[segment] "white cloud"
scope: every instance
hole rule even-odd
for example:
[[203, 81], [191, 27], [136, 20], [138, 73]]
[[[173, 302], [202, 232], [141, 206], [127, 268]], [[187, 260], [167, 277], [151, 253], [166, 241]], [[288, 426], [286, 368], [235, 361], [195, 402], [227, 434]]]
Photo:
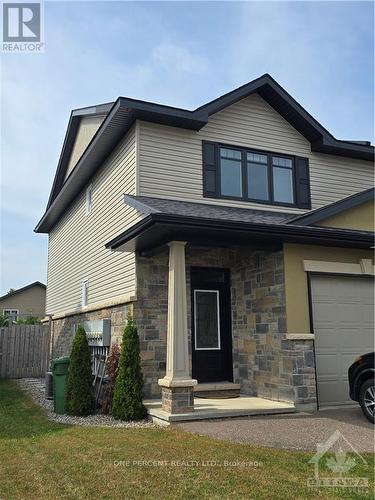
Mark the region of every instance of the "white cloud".
[[171, 73], [174, 72], [189, 73], [201, 75], [208, 70], [208, 63], [205, 58], [196, 53], [194, 53], [186, 47], [176, 45], [176, 44], [168, 42], [163, 42], [155, 47], [152, 52], [152, 58], [156, 70], [158, 66], [164, 70]]

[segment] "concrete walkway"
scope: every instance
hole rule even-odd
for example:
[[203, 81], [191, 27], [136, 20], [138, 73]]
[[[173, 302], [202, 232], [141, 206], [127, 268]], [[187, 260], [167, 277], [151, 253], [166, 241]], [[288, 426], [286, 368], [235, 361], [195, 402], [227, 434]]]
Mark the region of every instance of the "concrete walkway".
[[260, 417], [253, 417], [177, 423], [175, 425], [188, 431], [223, 440], [279, 448], [316, 451], [316, 445], [325, 441], [337, 430], [360, 452], [374, 452], [374, 426], [366, 420], [359, 407], [352, 407], [320, 411], [312, 414], [303, 413], [287, 415]]

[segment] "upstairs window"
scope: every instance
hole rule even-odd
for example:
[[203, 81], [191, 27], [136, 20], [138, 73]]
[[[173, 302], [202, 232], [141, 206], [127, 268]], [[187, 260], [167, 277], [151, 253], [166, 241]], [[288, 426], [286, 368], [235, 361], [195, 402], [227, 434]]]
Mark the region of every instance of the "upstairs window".
[[[275, 156], [269, 153], [265, 154], [241, 149], [231, 149], [220, 147], [220, 194], [224, 197], [244, 198], [248, 200], [284, 204], [294, 204], [294, 192], [293, 163], [292, 158]], [[246, 190], [241, 187], [245, 178]]]
[[307, 209], [311, 208], [308, 159], [300, 157], [260, 151], [237, 147], [234, 147], [203, 141], [203, 182], [204, 196], [209, 197], [249, 201], [271, 205], [294, 206]]
[[272, 156], [272, 167], [273, 185], [273, 189], [274, 201], [284, 203], [294, 203], [294, 191], [293, 187], [294, 183], [293, 174], [293, 164], [291, 159]]
[[243, 190], [242, 189], [242, 175], [241, 156], [241, 152], [237, 150], [224, 148], [220, 148], [220, 166], [221, 188], [222, 195], [231, 196], [242, 197]]
[[88, 215], [91, 213], [92, 209], [92, 185], [89, 185], [86, 190], [86, 215]]
[[88, 280], [84, 280], [82, 283], [82, 307], [84, 307], [88, 305], [88, 300], [89, 286], [89, 282]]
[[268, 167], [268, 159], [267, 155], [259, 154], [249, 152], [246, 154], [247, 170], [247, 174], [248, 194], [249, 198], [259, 200], [266, 201], [270, 199], [269, 192]]

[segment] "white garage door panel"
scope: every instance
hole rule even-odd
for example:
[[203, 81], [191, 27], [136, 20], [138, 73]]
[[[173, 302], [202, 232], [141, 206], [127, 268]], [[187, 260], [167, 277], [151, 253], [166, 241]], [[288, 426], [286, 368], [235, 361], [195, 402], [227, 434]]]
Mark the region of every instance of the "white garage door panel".
[[372, 279], [368, 278], [321, 275], [313, 275], [311, 281], [311, 292], [313, 319], [315, 339], [316, 368], [319, 405], [323, 406], [345, 404], [352, 403], [348, 394], [349, 390], [347, 378], [347, 369], [358, 355], [374, 350], [374, 283]]

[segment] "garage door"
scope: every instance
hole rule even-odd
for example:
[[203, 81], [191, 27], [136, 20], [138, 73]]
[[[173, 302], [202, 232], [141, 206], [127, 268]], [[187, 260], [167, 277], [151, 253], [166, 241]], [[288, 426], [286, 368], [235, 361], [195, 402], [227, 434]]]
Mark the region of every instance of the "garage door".
[[374, 350], [374, 288], [372, 278], [368, 278], [324, 275], [313, 275], [311, 279], [311, 293], [314, 331], [318, 396], [319, 406], [340, 405], [354, 403], [349, 399], [348, 392], [347, 369], [358, 355]]

